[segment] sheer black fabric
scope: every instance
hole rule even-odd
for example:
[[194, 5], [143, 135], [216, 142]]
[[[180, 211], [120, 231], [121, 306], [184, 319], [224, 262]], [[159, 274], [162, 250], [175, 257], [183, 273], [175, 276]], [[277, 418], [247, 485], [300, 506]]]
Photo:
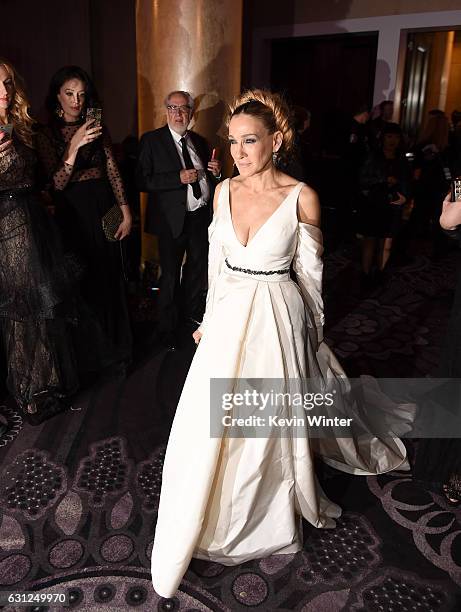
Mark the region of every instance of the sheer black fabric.
[[70, 326], [76, 323], [71, 283], [66, 271], [57, 232], [40, 199], [34, 192], [35, 156], [34, 151], [15, 139], [13, 146], [0, 154], [0, 256], [2, 264], [0, 268], [0, 322], [3, 348], [6, 354], [8, 389], [20, 406], [31, 412], [38, 410], [46, 402], [57, 400], [73, 393], [78, 385], [73, 349], [70, 338]]
[[63, 163], [66, 148], [81, 123], [46, 126], [37, 134], [37, 149], [43, 172], [53, 191], [56, 208], [55, 219], [60, 229], [65, 252], [76, 265], [80, 278], [80, 293], [92, 315], [99, 325], [98, 341], [92, 354], [92, 362], [87, 362], [86, 370], [96, 370], [130, 360], [132, 339], [123, 278], [120, 244], [108, 242], [102, 229], [101, 218], [116, 203], [123, 205], [127, 203], [122, 181], [112, 151], [109, 135], [104, 128], [102, 137], [79, 149], [74, 167], [70, 167]]
[[34, 151], [15, 139], [14, 145], [0, 154], [0, 190], [3, 191], [14, 189], [18, 189], [31, 188], [35, 182], [35, 176], [36, 160]]
[[55, 190], [62, 191], [70, 184], [91, 179], [106, 179], [109, 183], [116, 201], [120, 205], [127, 204], [123, 183], [112, 150], [110, 136], [104, 127], [102, 138], [80, 148], [73, 169], [64, 163], [63, 159], [67, 145], [81, 125], [80, 121], [79, 123], [43, 127], [37, 135], [37, 147], [40, 160], [44, 168], [46, 175]]
[[131, 357], [131, 331], [125, 293], [119, 242], [108, 242], [102, 230], [101, 219], [113, 204], [113, 197], [110, 187], [106, 181], [94, 179], [71, 183], [61, 194], [55, 217], [60, 228], [66, 250], [77, 255], [81, 267], [80, 292], [83, 299], [100, 326], [98, 353], [100, 361], [87, 369], [98, 369], [122, 362], [128, 362]]

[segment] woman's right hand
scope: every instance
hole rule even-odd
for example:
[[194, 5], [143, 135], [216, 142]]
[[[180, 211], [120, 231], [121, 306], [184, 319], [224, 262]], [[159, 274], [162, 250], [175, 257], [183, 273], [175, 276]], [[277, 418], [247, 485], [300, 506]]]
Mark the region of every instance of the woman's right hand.
[[461, 224], [461, 201], [458, 200], [454, 202], [451, 201], [451, 192], [446, 195], [446, 196], [443, 202], [442, 207], [442, 213], [439, 221], [442, 228], [446, 230], [451, 230], [456, 229], [457, 226]]
[[73, 136], [70, 141], [70, 152], [77, 152], [79, 148], [83, 146], [92, 142], [102, 134], [102, 125], [96, 125], [95, 127], [91, 127], [94, 123], [94, 119], [92, 119], [87, 121], [77, 130]]
[[193, 338], [196, 345], [198, 345], [202, 337], [202, 333], [201, 333], [198, 328], [192, 335]]

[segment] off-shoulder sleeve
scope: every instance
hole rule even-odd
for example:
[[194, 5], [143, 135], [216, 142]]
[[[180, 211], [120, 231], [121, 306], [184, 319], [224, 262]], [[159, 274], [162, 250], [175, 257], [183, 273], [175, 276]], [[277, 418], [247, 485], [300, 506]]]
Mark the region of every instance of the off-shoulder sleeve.
[[53, 185], [56, 190], [63, 190], [67, 185], [73, 173], [73, 167], [65, 164], [58, 154], [52, 137], [48, 132], [43, 129], [37, 133], [35, 143], [36, 141], [37, 154], [46, 176], [48, 180], [53, 182]]
[[103, 128], [103, 144], [106, 161], [106, 168], [107, 176], [116, 200], [119, 206], [126, 205], [128, 204], [122, 179], [113, 153], [111, 140], [108, 132], [106, 128]]
[[313, 319], [313, 326], [315, 330], [317, 338], [317, 346], [323, 341], [323, 335], [324, 315], [323, 310], [322, 287], [323, 261], [322, 262], [323, 246], [322, 233], [320, 229], [314, 226], [300, 222], [298, 225], [298, 237], [297, 246], [293, 262], [293, 268], [296, 275], [297, 283], [301, 291], [304, 302], [312, 315]]

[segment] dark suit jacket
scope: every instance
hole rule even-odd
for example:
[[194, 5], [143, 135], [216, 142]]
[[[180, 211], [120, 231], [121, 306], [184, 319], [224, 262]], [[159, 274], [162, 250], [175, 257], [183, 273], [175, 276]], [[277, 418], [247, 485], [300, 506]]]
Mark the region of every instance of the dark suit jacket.
[[[182, 233], [187, 207], [187, 185], [182, 184], [180, 180], [180, 173], [182, 166], [180, 157], [168, 126], [160, 128], [146, 133], [141, 137], [137, 170], [137, 184], [140, 191], [148, 192], [148, 201], [144, 231], [155, 234], [160, 233], [165, 223], [170, 227], [173, 237], [178, 237]], [[206, 170], [210, 157], [210, 152], [206, 139], [189, 130], [188, 134], [203, 165]], [[212, 174], [207, 171], [207, 175], [210, 188], [210, 200], [208, 207], [211, 220], [213, 194], [216, 180]]]

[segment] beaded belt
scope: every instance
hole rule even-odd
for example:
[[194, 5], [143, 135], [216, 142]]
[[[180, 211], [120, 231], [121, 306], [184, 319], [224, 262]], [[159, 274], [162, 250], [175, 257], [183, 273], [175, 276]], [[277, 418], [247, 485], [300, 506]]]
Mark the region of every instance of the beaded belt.
[[287, 268], [278, 270], [260, 271], [248, 269], [243, 268], [231, 265], [226, 258], [225, 263], [228, 268], [234, 271], [254, 275], [266, 275], [266, 276], [278, 274], [279, 275], [286, 274], [290, 272], [290, 268]]

